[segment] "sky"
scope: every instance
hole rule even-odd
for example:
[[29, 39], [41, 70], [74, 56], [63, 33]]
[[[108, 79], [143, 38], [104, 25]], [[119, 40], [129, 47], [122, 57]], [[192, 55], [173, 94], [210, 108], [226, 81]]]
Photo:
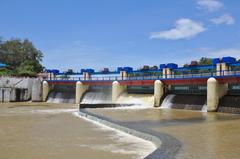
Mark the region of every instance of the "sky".
[[76, 71], [78, 71], [83, 68], [93, 68], [97, 70], [107, 67], [114, 70], [116, 67], [127, 66], [138, 68], [144, 65], [157, 65], [165, 63], [177, 63], [181, 65], [193, 60], [197, 60], [202, 57], [209, 57], [213, 58], [217, 57], [230, 56], [240, 58], [240, 12], [239, 8], [240, 4], [240, 0], [131, 0], [41, 0], [37, 1], [29, 0], [0, 0], [0, 36], [5, 40], [13, 38], [30, 39], [36, 47], [44, 53], [43, 64], [46, 68], [65, 70], [71, 68]]

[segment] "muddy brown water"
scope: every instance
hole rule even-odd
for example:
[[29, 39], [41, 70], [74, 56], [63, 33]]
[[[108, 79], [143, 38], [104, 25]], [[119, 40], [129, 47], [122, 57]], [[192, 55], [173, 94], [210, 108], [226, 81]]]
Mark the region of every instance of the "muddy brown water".
[[78, 107], [74, 105], [66, 104], [33, 103], [10, 103], [6, 104], [0, 103], [0, 158], [3, 159], [77, 159], [130, 159], [142, 158], [152, 152], [155, 148], [153, 144], [145, 141], [108, 128], [103, 127], [90, 122], [76, 116], [78, 111]]
[[[207, 113], [185, 110], [163, 109], [140, 109], [136, 110], [132, 109], [88, 109], [86, 110], [97, 115], [103, 116], [118, 122], [123, 125], [133, 129], [142, 130], [160, 137], [163, 141], [162, 145], [166, 145], [162, 149], [167, 155], [172, 156], [169, 158], [186, 159], [240, 159], [240, 115], [217, 113]], [[171, 136], [172, 138], [165, 139], [166, 134]]]

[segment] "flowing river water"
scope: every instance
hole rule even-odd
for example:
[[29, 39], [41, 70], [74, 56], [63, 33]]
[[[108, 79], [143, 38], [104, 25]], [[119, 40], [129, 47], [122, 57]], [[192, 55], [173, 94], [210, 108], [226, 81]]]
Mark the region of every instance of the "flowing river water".
[[143, 158], [153, 151], [156, 147], [152, 143], [115, 130], [98, 124], [93, 123], [79, 117], [78, 114], [78, 106], [69, 104], [32, 103], [8, 103], [6, 104], [0, 103], [0, 158], [3, 159], [77, 159], [81, 158], [84, 159], [129, 159]]
[[[0, 109], [0, 158], [9, 159], [30, 159], [34, 158], [41, 159], [62, 159], [71, 158], [112, 159], [143, 158], [154, 151], [156, 148], [152, 143], [126, 134], [86, 120], [78, 116], [78, 109], [77, 105], [65, 104], [35, 103], [11, 103], [7, 104], [1, 104]], [[240, 155], [240, 115], [216, 113], [207, 113], [187, 110], [159, 109], [146, 107], [146, 109], [135, 109], [125, 107], [121, 109], [110, 108], [96, 109], [85, 109], [89, 112], [99, 116], [103, 116], [124, 126], [133, 129], [153, 135], [159, 138], [162, 142], [159, 150], [159, 154], [156, 158], [198, 159], [238, 159]]]
[[[240, 119], [240, 115], [216, 113], [209, 113], [186, 110], [162, 109], [153, 109], [155, 108], [147, 109], [111, 109], [88, 109], [87, 111], [97, 115], [103, 116], [120, 124], [126, 127], [151, 134], [160, 138], [162, 142], [159, 153], [159, 158], [195, 159], [238, 159], [240, 155]], [[165, 157], [160, 157], [161, 155]]]

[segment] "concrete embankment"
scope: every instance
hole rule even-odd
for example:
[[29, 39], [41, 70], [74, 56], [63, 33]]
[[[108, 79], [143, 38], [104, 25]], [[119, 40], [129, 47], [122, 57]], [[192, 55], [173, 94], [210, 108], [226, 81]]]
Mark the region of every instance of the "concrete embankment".
[[8, 77], [0, 77], [0, 102], [6, 102], [25, 101], [31, 100], [34, 101], [42, 101], [42, 80], [37, 78], [26, 78]]
[[130, 128], [125, 124], [111, 118], [108, 118], [104, 116], [94, 113], [91, 112], [86, 109], [80, 109], [79, 113], [80, 115], [96, 122], [98, 122], [112, 128], [122, 131], [126, 133], [143, 139], [151, 142], [155, 144], [157, 148], [155, 151], [148, 155], [145, 159], [170, 159], [174, 158], [178, 151], [181, 146], [180, 142], [171, 136], [168, 135], [163, 133], [154, 133], [154, 132], [147, 129]]

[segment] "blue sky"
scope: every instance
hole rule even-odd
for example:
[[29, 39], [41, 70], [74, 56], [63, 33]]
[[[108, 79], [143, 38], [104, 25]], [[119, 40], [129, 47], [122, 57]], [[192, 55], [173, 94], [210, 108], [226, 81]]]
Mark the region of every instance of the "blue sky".
[[172, 62], [182, 64], [198, 59], [203, 56], [211, 57], [234, 56], [240, 59], [240, 27], [239, 18], [240, 12], [239, 8], [240, 4], [240, 0], [131, 0], [43, 0], [39, 1], [27, 0], [0, 0], [0, 34], [4, 39], [15, 38], [29, 38], [44, 54], [43, 64], [48, 68], [55, 68], [63, 70], [70, 68], [77, 70], [84, 68], [91, 68], [100, 69], [104, 67], [108, 67], [114, 69], [119, 66], [131, 66], [137, 68], [143, 65], [158, 65], [162, 63], [168, 63]]

